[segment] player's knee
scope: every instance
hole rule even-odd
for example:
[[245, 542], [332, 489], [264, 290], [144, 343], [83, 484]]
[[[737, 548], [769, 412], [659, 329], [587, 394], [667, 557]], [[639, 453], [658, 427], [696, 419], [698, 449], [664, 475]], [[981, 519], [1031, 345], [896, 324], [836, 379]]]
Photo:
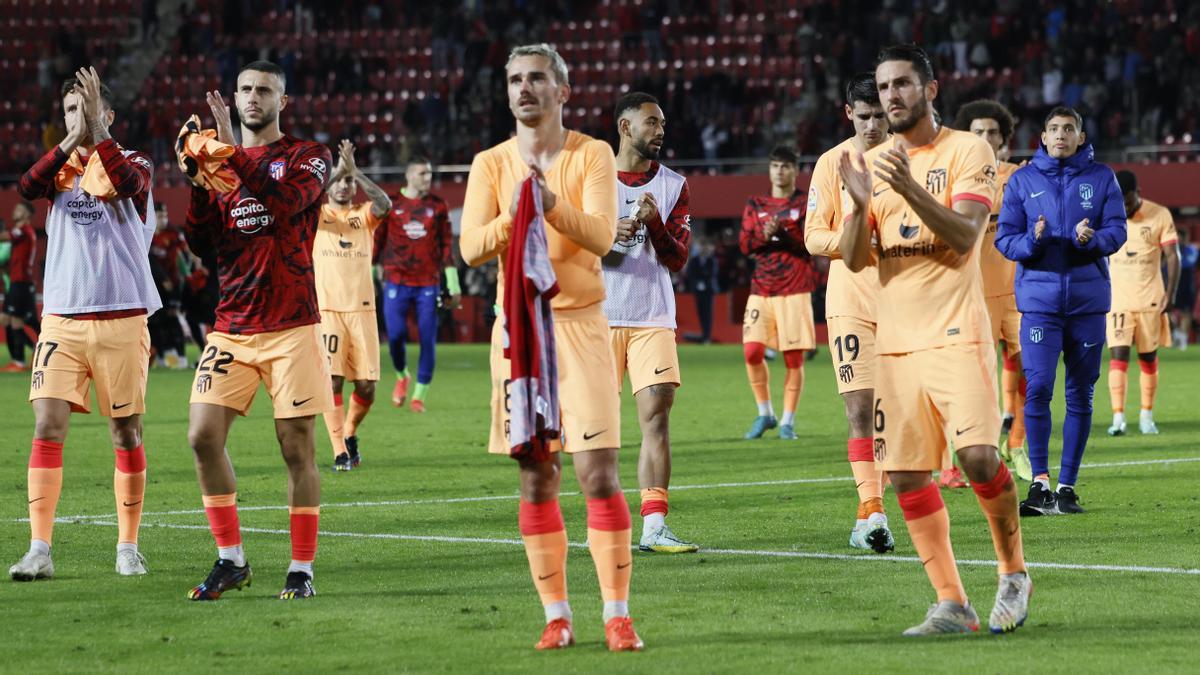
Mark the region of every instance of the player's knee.
[[805, 361], [806, 350], [788, 350], [783, 353], [785, 365], [787, 369], [792, 370], [802, 369]]
[[376, 391], [376, 382], [368, 380], [360, 380], [355, 382], [355, 394], [360, 398], [369, 403], [374, 402]]
[[999, 459], [995, 448], [990, 446], [973, 446], [960, 449], [956, 453], [963, 469], [972, 483], [985, 483], [994, 478], [999, 465]]
[[601, 499], [609, 497], [620, 491], [619, 479], [616, 467], [591, 467], [587, 472], [578, 472], [577, 477], [585, 497], [589, 499]]
[[766, 349], [765, 344], [757, 342], [744, 343], [744, 355], [746, 363], [753, 365], [758, 365], [763, 363], [765, 359], [765, 353]]
[[332, 386], [333, 391], [335, 394], [339, 393], [343, 390], [344, 386], [345, 380], [344, 376], [335, 375], [331, 376]]
[[860, 390], [843, 395], [846, 415], [850, 429], [851, 437], [855, 438], [870, 437], [872, 433], [873, 418], [872, 401], [872, 390]]
[[188, 430], [188, 442], [194, 453], [198, 456], [206, 456], [214, 452], [223, 451], [223, 442], [219, 436], [219, 432], [204, 425], [191, 424]]
[[1110, 351], [1112, 360], [1124, 362], [1128, 362], [1130, 355], [1130, 347], [1112, 347]]
[[520, 490], [522, 499], [527, 502], [536, 503], [544, 502], [558, 497], [559, 487], [561, 476], [561, 465], [556, 452], [556, 457], [546, 462], [536, 462], [532, 460], [521, 460], [520, 465], [521, 471]]
[[135, 416], [119, 420], [113, 419], [110, 424], [110, 436], [114, 447], [126, 450], [131, 450], [142, 444], [142, 431], [140, 421]]
[[65, 439], [68, 427], [68, 421], [49, 416], [38, 416], [35, 422], [34, 438], [38, 440], [44, 440], [53, 442], [62, 443]]

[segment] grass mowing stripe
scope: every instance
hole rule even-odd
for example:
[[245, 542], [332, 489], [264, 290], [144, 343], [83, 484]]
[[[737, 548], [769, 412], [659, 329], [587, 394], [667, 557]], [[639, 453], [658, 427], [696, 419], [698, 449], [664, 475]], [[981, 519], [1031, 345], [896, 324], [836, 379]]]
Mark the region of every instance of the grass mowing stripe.
[[[320, 508], [342, 508], [464, 503], [519, 499], [519, 494], [431, 499], [340, 502], [322, 504]], [[735, 482], [672, 486], [671, 491], [713, 489], [840, 482], [854, 480], [849, 476], [789, 479], [767, 481]], [[1082, 464], [1080, 469], [1089, 469], [1198, 462], [1200, 457], [1186, 458], [1142, 460], [1089, 464]], [[56, 522], [69, 523], [77, 521], [114, 518], [117, 514], [61, 516], [56, 518]], [[143, 517], [156, 516], [205, 514], [204, 508], [143, 513]], [[288, 505], [239, 506], [238, 512], [286, 510]], [[582, 496], [580, 492], [560, 492], [559, 497]], [[638, 489], [624, 489], [627, 494], [639, 493]], [[15, 522], [28, 522], [28, 518], [21, 518]]]
[[[702, 554], [742, 556], [796, 558], [841, 561], [867, 562], [922, 563], [921, 558], [913, 556], [881, 555], [857, 555], [819, 552], [724, 549], [702, 549]], [[391, 533], [365, 533], [320, 531], [318, 536], [327, 537], [412, 541], [464, 544], [492, 544], [524, 546], [523, 540], [481, 537], [462, 537], [439, 535], [418, 535]], [[1130, 566], [1045, 562], [1027, 562], [1028, 567], [1033, 568], [1084, 571], [1126, 572], [1154, 574], [1200, 575], [1200, 569], [1135, 565]], [[158, 523], [144, 523], [142, 527], [152, 527], [181, 530], [209, 530], [208, 525], [193, 525]], [[291, 535], [289, 530], [268, 528], [242, 527], [241, 531], [250, 533], [280, 535]], [[963, 559], [955, 561], [961, 566], [995, 567], [996, 561]], [[82, 524], [117, 527], [115, 522], [94, 520]], [[571, 548], [588, 548], [586, 543], [569, 543]]]

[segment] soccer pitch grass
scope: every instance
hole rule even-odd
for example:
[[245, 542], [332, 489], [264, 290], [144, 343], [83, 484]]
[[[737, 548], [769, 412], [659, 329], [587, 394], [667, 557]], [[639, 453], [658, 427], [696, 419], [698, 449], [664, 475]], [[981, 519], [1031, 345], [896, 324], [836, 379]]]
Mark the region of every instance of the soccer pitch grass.
[[[289, 557], [285, 471], [276, 446], [267, 396], [261, 389], [250, 417], [235, 422], [228, 446], [237, 472], [244, 542], [255, 575], [252, 587], [212, 603], [188, 602], [184, 593], [205, 577], [215, 558], [186, 441], [190, 372], [151, 371], [144, 437], [150, 466], [141, 544], [151, 571], [145, 578], [119, 578], [114, 572], [113, 459], [104, 417], [75, 415], [66, 445], [64, 488], [54, 540], [55, 579], [28, 584], [0, 580], [0, 672], [396, 672], [775, 672], [964, 671], [1193, 672], [1199, 590], [1200, 424], [1195, 405], [1200, 386], [1200, 350], [1164, 352], [1157, 418], [1161, 436], [1141, 436], [1136, 430], [1136, 372], [1130, 385], [1131, 434], [1109, 439], [1106, 373], [1099, 380], [1092, 436], [1078, 487], [1087, 515], [1024, 520], [1025, 547], [1035, 585], [1030, 621], [1015, 633], [911, 640], [899, 632], [920, 621], [933, 596], [890, 490], [885, 499], [896, 537], [897, 553], [881, 557], [846, 546], [857, 499], [846, 462], [845, 424], [826, 349], [808, 367], [797, 423], [799, 442], [740, 438], [755, 415], [738, 346], [680, 347], [684, 381], [673, 414], [674, 469], [670, 523], [679, 535], [704, 547], [698, 555], [635, 554], [631, 609], [647, 650], [640, 654], [609, 654], [604, 647], [598, 587], [584, 540], [584, 505], [568, 465], [562, 504], [572, 547], [568, 568], [578, 645], [557, 653], [533, 651], [544, 621], [517, 532], [516, 469], [512, 460], [485, 455], [489, 408], [486, 346], [443, 345], [425, 416], [390, 407], [390, 374], [360, 433], [364, 465], [348, 474], [333, 474], [324, 423], [317, 422], [323, 505], [313, 600], [277, 601]], [[0, 515], [0, 559], [5, 569], [27, 549], [25, 473], [33, 422], [26, 375], [0, 375], [5, 497]], [[984, 623], [997, 585], [986, 522], [970, 489], [945, 492], [963, 581]], [[638, 536], [636, 461], [639, 438], [631, 397], [624, 392], [622, 472]], [[771, 368], [777, 398], [782, 390], [782, 363]], [[1054, 419], [1062, 417], [1060, 374]]]

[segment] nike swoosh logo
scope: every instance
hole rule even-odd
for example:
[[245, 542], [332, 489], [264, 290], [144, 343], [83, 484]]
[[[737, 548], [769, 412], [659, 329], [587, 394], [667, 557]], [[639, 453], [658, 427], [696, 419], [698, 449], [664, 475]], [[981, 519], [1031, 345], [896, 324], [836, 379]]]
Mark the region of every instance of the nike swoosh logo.
[[298, 407], [311, 400], [314, 397], [310, 397], [299, 401], [293, 400], [292, 406], [297, 407]]
[[43, 497], [39, 497], [28, 501], [29, 504], [32, 504], [43, 499], [45, 499], [44, 495]]
[[964, 429], [956, 429], [956, 435], [961, 435], [967, 431], [974, 428], [975, 424]]
[[872, 192], [872, 197], [876, 197], [890, 189], [890, 187], [884, 187], [880, 189], [880, 190]]
[[634, 204], [637, 200], [636, 199], [634, 200], [625, 200], [625, 204], [628, 205]]
[[1045, 190], [1034, 193], [1033, 193], [1029, 196], [1032, 198], [1036, 198], [1046, 192]]
[[1098, 343], [1092, 343], [1084, 342], [1083, 345], [1084, 348], [1090, 348], [1096, 345]]
[[1126, 256], [1129, 257], [1133, 257], [1139, 254], [1135, 251], [1126, 251]]
[[122, 502], [123, 506], [128, 507], [134, 506], [138, 504], [142, 503], [142, 499], [134, 502], [126, 502], [124, 501]]
[[621, 570], [627, 568], [633, 563], [629, 562], [624, 564], [618, 564], [616, 569]]
[[113, 411], [114, 410], [118, 410], [128, 406], [131, 405], [131, 402], [123, 404], [120, 405], [114, 404], [112, 406]]
[[666, 367], [668, 368], [663, 368], [661, 369], [657, 368], [653, 371], [655, 375], [661, 374], [667, 371], [672, 369], [672, 367]]
[[607, 430], [605, 429], [600, 432], [590, 433], [583, 433], [583, 440], [587, 441], [592, 439], [602, 434]]
[[538, 580], [545, 580], [549, 579], [558, 574], [558, 572], [554, 572], [550, 574], [543, 576], [542, 575], [538, 575]]

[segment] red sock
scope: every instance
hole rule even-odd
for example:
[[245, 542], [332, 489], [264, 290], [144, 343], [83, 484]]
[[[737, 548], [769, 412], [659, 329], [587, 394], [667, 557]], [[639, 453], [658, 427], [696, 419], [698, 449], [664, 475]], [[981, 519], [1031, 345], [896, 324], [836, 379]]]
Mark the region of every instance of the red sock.
[[45, 440], [33, 439], [32, 444], [27, 476], [28, 505], [31, 529], [31, 539], [44, 541], [49, 545], [52, 539], [56, 508], [60, 498], [62, 486], [63, 463], [62, 456], [63, 444]]
[[203, 495], [202, 499], [213, 536], [219, 548], [235, 547], [241, 545], [240, 528], [237, 511], [236, 501], [236, 492], [225, 495]]
[[949, 532], [949, 518], [937, 484], [932, 482], [917, 490], [898, 494], [898, 499], [915, 548], [924, 565], [928, 577], [937, 592], [938, 601], [951, 600], [964, 605], [967, 599], [956, 565]]
[[302, 563], [310, 563], [314, 560], [317, 547], [319, 516], [319, 506], [305, 507], [289, 505], [292, 561]]
[[877, 470], [874, 454], [872, 438], [850, 438], [847, 443], [848, 451], [848, 457], [856, 483], [860, 504], [882, 497], [882, 489], [881, 472]]
[[970, 483], [987, 518], [998, 561], [998, 570], [1001, 575], [1025, 571], [1025, 565], [1017, 495], [1015, 484], [1006, 465], [1001, 462], [998, 471], [992, 479], [985, 483]]
[[566, 565], [568, 543], [559, 503], [556, 499], [548, 502], [536, 503], [521, 501], [519, 507], [519, 524], [534, 584], [544, 605], [567, 600]]
[[140, 445], [130, 451], [114, 447], [115, 457], [114, 486], [119, 532], [118, 543], [137, 543], [143, 504], [146, 479], [146, 460], [144, 446]]
[[627, 502], [623, 492], [619, 491], [607, 498], [587, 499], [588, 542], [596, 568], [603, 601], [624, 601], [628, 600], [632, 569], [631, 534], [631, 518]]
[[640, 490], [641, 502], [640, 515], [644, 517], [654, 513], [660, 513], [665, 516], [669, 513], [668, 496], [668, 492], [667, 488], [653, 487]]
[[367, 414], [373, 402], [361, 397], [356, 391], [351, 394], [351, 401], [347, 418], [344, 429], [346, 437], [356, 436], [357, 429]]

